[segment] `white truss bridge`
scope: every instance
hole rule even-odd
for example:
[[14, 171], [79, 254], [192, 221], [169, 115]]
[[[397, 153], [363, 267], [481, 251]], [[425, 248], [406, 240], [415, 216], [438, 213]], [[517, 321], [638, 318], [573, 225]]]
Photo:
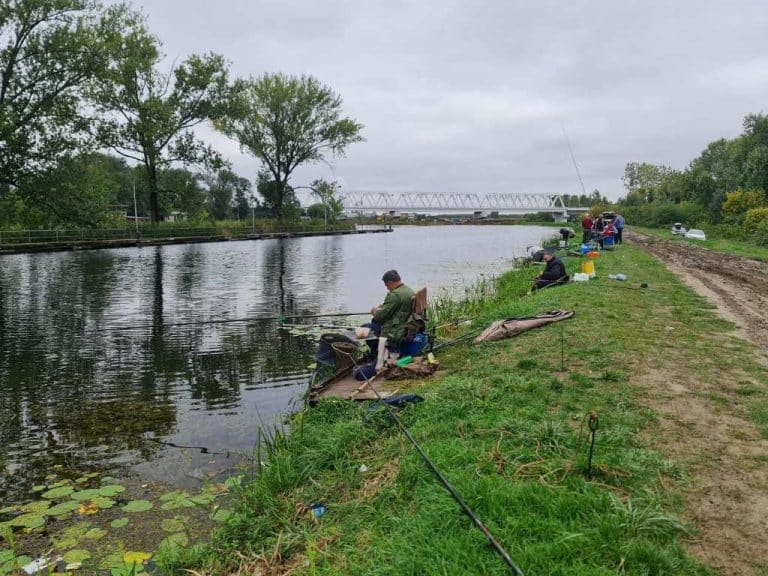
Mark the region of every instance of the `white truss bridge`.
[[567, 215], [567, 209], [560, 194], [461, 193], [383, 192], [343, 192], [344, 210], [348, 212], [390, 212], [467, 213], [482, 211], [493, 211], [515, 213], [549, 212]]

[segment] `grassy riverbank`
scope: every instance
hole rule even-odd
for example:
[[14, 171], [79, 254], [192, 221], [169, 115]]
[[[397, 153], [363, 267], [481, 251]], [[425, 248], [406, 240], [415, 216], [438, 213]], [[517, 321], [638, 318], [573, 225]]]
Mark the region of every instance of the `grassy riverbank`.
[[[449, 348], [438, 354], [445, 371], [435, 380], [402, 386], [427, 400], [406, 409], [401, 417], [432, 459], [528, 575], [711, 574], [711, 570], [686, 553], [700, 538], [689, 496], [697, 489], [704, 446], [685, 448], [685, 436], [673, 436], [658, 408], [661, 396], [648, 377], [662, 378], [666, 367], [684, 370], [703, 385], [691, 394], [721, 411], [738, 410], [748, 422], [739, 433], [768, 437], [768, 381], [754, 357], [754, 347], [731, 334], [731, 324], [717, 318], [702, 299], [680, 284], [657, 260], [627, 245], [597, 261], [598, 280], [543, 291], [521, 299], [536, 269], [503, 274], [494, 295], [452, 307], [450, 314], [471, 315], [480, 326], [494, 319], [560, 308], [577, 310], [575, 318], [498, 343]], [[269, 446], [267, 464], [239, 495], [239, 506], [209, 548], [190, 551], [177, 565], [192, 562], [200, 573], [325, 574], [508, 574], [483, 537], [438, 483], [400, 432], [380, 414], [365, 417], [367, 405], [328, 401], [295, 416], [290, 435], [278, 435]], [[593, 479], [585, 476], [587, 447], [585, 417], [592, 410], [600, 417]], [[629, 283], [610, 281], [606, 274], [626, 272]], [[308, 505], [322, 502], [326, 513], [317, 519]], [[702, 384], [734, 381], [713, 393]], [[767, 462], [755, 459], [747, 465], [764, 468]], [[573, 272], [579, 263], [572, 258], [568, 266]], [[165, 558], [165, 565], [176, 566], [176, 559]]]
[[714, 233], [710, 230], [705, 230], [708, 239], [704, 241], [692, 240], [677, 236], [673, 236], [668, 228], [661, 229], [657, 228], [649, 228], [632, 226], [631, 229], [641, 233], [677, 242], [690, 244], [696, 246], [700, 246], [719, 253], [736, 255], [763, 261], [768, 261], [768, 247], [763, 246], [759, 246], [752, 242], [719, 237], [716, 232]]

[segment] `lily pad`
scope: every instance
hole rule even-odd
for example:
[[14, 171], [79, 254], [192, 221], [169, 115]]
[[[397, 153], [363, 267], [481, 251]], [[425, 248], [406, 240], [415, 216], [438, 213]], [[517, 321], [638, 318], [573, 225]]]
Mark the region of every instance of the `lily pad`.
[[129, 518], [125, 517], [121, 518], [119, 518], [112, 521], [110, 524], [111, 527], [116, 529], [124, 527], [129, 524]]
[[98, 489], [88, 489], [76, 492], [75, 492], [70, 496], [72, 500], [81, 501], [92, 500], [100, 496], [100, 493]]
[[45, 514], [50, 516], [57, 517], [70, 513], [78, 509], [79, 504], [78, 502], [69, 500], [69, 501], [62, 502], [46, 510]]
[[184, 491], [172, 491], [161, 496], [160, 499], [163, 503], [160, 507], [164, 510], [171, 510], [183, 507], [194, 507], [195, 504], [188, 493]]
[[126, 490], [124, 486], [116, 485], [109, 485], [99, 488], [98, 491], [99, 495], [104, 497], [111, 498], [116, 496], [122, 493]]
[[86, 550], [71, 550], [64, 554], [63, 557], [64, 561], [68, 564], [82, 563], [84, 561], [91, 558], [91, 553]]
[[32, 487], [32, 492], [41, 492], [45, 490], [46, 490], [47, 486], [45, 485], [37, 485]]
[[15, 512], [19, 509], [17, 506], [8, 506], [1, 509], [0, 510], [0, 514], [7, 514]]
[[175, 519], [166, 519], [162, 521], [161, 526], [164, 531], [169, 532], [179, 532], [184, 530], [185, 526], [183, 521], [179, 519], [173, 518]]
[[114, 507], [115, 501], [109, 498], [101, 496], [94, 499], [93, 502], [101, 509], [108, 509]]
[[46, 511], [50, 507], [51, 503], [49, 500], [39, 501], [31, 502], [21, 507], [22, 512], [35, 513], [42, 513]]
[[56, 488], [70, 485], [71, 483], [72, 482], [68, 479], [63, 479], [51, 484], [50, 484], [49, 488]]
[[16, 517], [7, 522], [12, 526], [33, 529], [41, 527], [46, 523], [43, 515], [39, 513], [28, 513]]
[[108, 531], [100, 528], [92, 528], [85, 534], [84, 534], [82, 538], [88, 540], [98, 540], [102, 538], [107, 535]]
[[23, 567], [33, 561], [32, 557], [26, 556], [19, 556], [9, 561], [4, 564], [0, 564], [0, 575], [3, 575], [15, 573], [22, 569]]
[[144, 512], [149, 510], [153, 508], [153, 504], [146, 500], [134, 500], [122, 507], [123, 511], [133, 513]]
[[189, 544], [189, 540], [186, 534], [182, 532], [172, 534], [161, 541], [158, 548], [166, 548], [185, 547]]
[[77, 511], [78, 514], [87, 516], [97, 514], [100, 510], [99, 506], [92, 502], [80, 502]]
[[115, 552], [112, 552], [103, 557], [99, 564], [99, 568], [106, 570], [107, 569], [113, 569], [123, 567], [125, 564], [123, 558], [123, 552], [119, 551]]
[[51, 537], [54, 547], [58, 549], [65, 549], [72, 548], [77, 545], [80, 540], [92, 527], [89, 522], [78, 522], [52, 535]]
[[60, 499], [68, 496], [72, 494], [75, 490], [70, 486], [59, 486], [47, 491], [41, 494], [42, 497], [48, 499]]
[[151, 553], [140, 552], [134, 551], [126, 551], [123, 557], [124, 562], [128, 565], [138, 564], [142, 564], [148, 560], [152, 557]]

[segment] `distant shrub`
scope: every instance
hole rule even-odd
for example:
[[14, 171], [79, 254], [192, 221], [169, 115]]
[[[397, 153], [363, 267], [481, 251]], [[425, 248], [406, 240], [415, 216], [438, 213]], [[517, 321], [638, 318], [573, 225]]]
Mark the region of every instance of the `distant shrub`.
[[747, 211], [742, 225], [745, 231], [751, 234], [756, 232], [761, 223], [768, 223], [768, 207], [763, 207], [759, 208], [754, 208]]

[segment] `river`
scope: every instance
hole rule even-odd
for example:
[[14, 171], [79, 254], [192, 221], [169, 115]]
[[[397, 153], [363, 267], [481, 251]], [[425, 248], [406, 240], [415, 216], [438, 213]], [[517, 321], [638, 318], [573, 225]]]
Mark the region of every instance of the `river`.
[[274, 319], [239, 323], [172, 326], [168, 324], [216, 319], [368, 310], [383, 299], [385, 291], [380, 279], [385, 270], [396, 267], [410, 287], [427, 286], [432, 294], [449, 291], [456, 295], [482, 275], [491, 276], [509, 269], [513, 257], [524, 255], [526, 246], [553, 235], [553, 228], [530, 226], [404, 226], [390, 233], [18, 255], [0, 256], [0, 471], [0, 501], [21, 499], [53, 469], [74, 475], [92, 471], [184, 486], [228, 471], [252, 451], [260, 426], [270, 426], [280, 414], [293, 409], [306, 387], [316, 348], [315, 339], [281, 328]]

